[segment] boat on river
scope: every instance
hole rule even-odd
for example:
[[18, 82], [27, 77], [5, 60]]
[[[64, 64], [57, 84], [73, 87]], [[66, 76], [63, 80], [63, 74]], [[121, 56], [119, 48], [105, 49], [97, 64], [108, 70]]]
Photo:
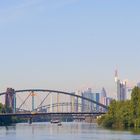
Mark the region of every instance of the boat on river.
[[59, 120], [55, 119], [57, 120], [52, 120], [49, 122], [53, 123], [57, 123], [57, 124], [62, 122], [59, 121], [61, 120]]

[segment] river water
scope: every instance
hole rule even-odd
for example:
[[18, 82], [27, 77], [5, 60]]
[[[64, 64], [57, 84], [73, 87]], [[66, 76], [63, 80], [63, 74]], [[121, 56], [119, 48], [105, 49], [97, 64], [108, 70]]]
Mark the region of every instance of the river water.
[[80, 123], [75, 122], [69, 123], [62, 123], [62, 126], [57, 126], [57, 124], [52, 124], [44, 122], [45, 123], [21, 124], [17, 124], [13, 126], [4, 127], [0, 127], [0, 140], [140, 140], [140, 134], [136, 134], [130, 131], [117, 131], [100, 128], [95, 124], [84, 123], [78, 122]]

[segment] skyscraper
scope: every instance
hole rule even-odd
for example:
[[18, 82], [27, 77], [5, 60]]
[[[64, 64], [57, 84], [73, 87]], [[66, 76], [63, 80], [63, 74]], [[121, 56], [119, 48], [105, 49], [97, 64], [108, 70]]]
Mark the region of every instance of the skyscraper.
[[[74, 111], [77, 112], [82, 112], [82, 99], [77, 97], [74, 97]], [[75, 95], [82, 96], [82, 91], [78, 90], [75, 92]]]
[[[83, 99], [82, 100], [82, 112], [87, 111], [93, 111], [94, 109], [94, 104], [90, 102]], [[87, 90], [82, 93], [82, 96], [92, 100], [94, 100], [94, 93], [92, 93], [92, 89], [90, 88], [87, 89]]]
[[[100, 103], [104, 105], [107, 105], [106, 98], [107, 100], [107, 96], [105, 88], [102, 88], [100, 95]], [[104, 108], [100, 107], [100, 110], [102, 111], [106, 110]]]
[[[95, 93], [95, 101], [99, 103], [100, 101], [100, 93]], [[96, 104], [96, 111], [99, 111], [99, 105]]]
[[119, 101], [126, 100], [126, 87], [127, 89], [126, 85], [126, 81], [121, 81], [118, 77], [118, 73], [116, 69], [115, 74], [115, 80], [116, 90], [117, 100]]
[[118, 72], [119, 71], [115, 70], [115, 82], [119, 81], [118, 80]]

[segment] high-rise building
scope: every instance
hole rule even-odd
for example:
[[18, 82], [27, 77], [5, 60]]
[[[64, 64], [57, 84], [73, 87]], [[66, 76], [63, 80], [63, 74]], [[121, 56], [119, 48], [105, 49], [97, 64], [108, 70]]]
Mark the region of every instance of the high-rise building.
[[131, 99], [131, 96], [132, 90], [134, 88], [130, 87], [132, 88], [128, 87], [126, 89], [126, 99], [129, 100]]
[[[82, 100], [82, 112], [89, 111], [98, 111], [102, 110], [99, 108], [102, 108], [98, 105], [94, 103], [92, 103], [83, 99]], [[82, 96], [95, 101], [99, 103], [100, 103], [101, 99], [100, 100], [101, 96], [101, 93], [93, 93], [90, 87], [89, 89], [88, 89], [82, 93]], [[106, 95], [106, 93], [104, 88], [103, 87], [102, 96], [105, 97]], [[104, 103], [106, 102], [105, 100]]]
[[[86, 100], [82, 99], [82, 112], [91, 111], [95, 110], [94, 109], [94, 104]], [[92, 89], [90, 88], [87, 89], [87, 90], [82, 93], [82, 96], [89, 99], [94, 100], [94, 93], [92, 93]]]
[[112, 98], [108, 97], [106, 97], [106, 106], [109, 106], [112, 100]]
[[[74, 111], [77, 112], [81, 112], [82, 110], [82, 99], [77, 97], [74, 97]], [[75, 95], [82, 96], [82, 92], [79, 90], [75, 92]]]
[[[100, 95], [100, 102], [101, 104], [106, 105], [107, 104], [106, 101], [107, 96], [105, 88], [102, 88]], [[106, 110], [102, 107], [100, 107], [100, 110], [102, 111]]]
[[118, 72], [119, 71], [115, 70], [115, 82], [119, 81], [118, 80]]
[[[88, 89], [82, 92], [78, 92], [74, 93], [77, 95], [81, 95], [81, 96], [92, 100], [107, 106], [109, 105], [112, 99], [108, 97], [107, 98], [107, 94], [105, 88], [102, 88], [101, 92], [92, 92], [92, 90], [93, 89], [89, 88]], [[77, 109], [79, 108], [77, 107], [76, 106], [76, 111], [88, 112], [88, 111], [92, 112], [91, 111], [93, 112], [98, 111], [96, 112], [101, 111], [105, 111], [107, 110], [103, 108], [96, 104], [83, 99], [77, 99], [76, 98], [75, 103], [80, 103], [82, 104], [82, 108]]]
[[[95, 93], [95, 101], [99, 103], [100, 101], [100, 93]], [[95, 106], [97, 112], [98, 111], [100, 110], [99, 105], [96, 104], [96, 108]]]
[[120, 101], [126, 100], [126, 82], [124, 82], [126, 81], [122, 82], [119, 80], [118, 79], [117, 86], [117, 99]]
[[[75, 110], [75, 97], [74, 96], [70, 96], [71, 108], [71, 112], [74, 112]], [[76, 93], [71, 93], [74, 95]]]
[[119, 77], [118, 79], [118, 73], [116, 69], [115, 74], [115, 81], [117, 92], [116, 90], [117, 98], [118, 101], [126, 100], [126, 87], [127, 89], [126, 85], [126, 81], [120, 81]]
[[107, 97], [106, 91], [105, 88], [102, 88], [100, 96], [100, 103], [101, 103], [105, 105], [106, 104], [104, 98]]
[[106, 97], [107, 95], [105, 88], [103, 86], [101, 93], [103, 97]]

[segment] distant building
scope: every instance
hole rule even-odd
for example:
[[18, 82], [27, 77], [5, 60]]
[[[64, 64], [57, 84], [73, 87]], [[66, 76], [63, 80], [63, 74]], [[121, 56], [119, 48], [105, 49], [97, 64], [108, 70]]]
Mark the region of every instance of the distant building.
[[[71, 112], [74, 112], [75, 110], [75, 97], [74, 96], [70, 96], [71, 108]], [[75, 95], [75, 93], [71, 93], [74, 95]]]
[[120, 80], [118, 80], [117, 85], [117, 99], [120, 101], [126, 100], [126, 82], [120, 82]]
[[112, 100], [112, 98], [108, 97], [106, 97], [106, 106], [109, 106]]
[[[90, 88], [86, 89], [88, 90], [83, 91], [79, 91], [75, 92], [76, 95], [80, 95], [81, 96], [92, 100], [107, 106], [109, 106], [110, 103], [112, 99], [108, 97], [107, 98], [107, 94], [105, 88], [102, 88], [101, 92], [92, 92], [92, 89]], [[96, 104], [86, 100], [85, 99], [75, 98], [75, 111], [78, 112], [91, 112], [91, 111], [93, 112], [98, 111], [96, 112], [101, 111], [105, 111], [107, 110], [102, 107]]]
[[[75, 98], [75, 112], [81, 112], [82, 110], [82, 99], [80, 98]], [[75, 94], [76, 95], [82, 96], [82, 92], [80, 91], [76, 91]]]
[[[87, 101], [83, 99], [82, 100], [82, 112], [87, 112], [89, 109], [89, 105], [88, 101]], [[82, 97], [89, 98], [89, 94], [85, 92], [82, 92]]]
[[[108, 104], [106, 102], [106, 100], [107, 96], [105, 88], [102, 88], [100, 95], [100, 103], [104, 105]], [[102, 107], [100, 107], [100, 111], [104, 111], [105, 109]]]
[[107, 95], [105, 89], [106, 88], [102, 88], [100, 96], [100, 103], [104, 104], [105, 106], [106, 104], [105, 98], [107, 97]]
[[[99, 103], [100, 101], [100, 93], [95, 93], [95, 101]], [[96, 104], [96, 108], [95, 106], [96, 110], [97, 111], [101, 110], [99, 109], [99, 105]]]
[[140, 88], [140, 82], [136, 84], [138, 85], [137, 86]]
[[[94, 109], [94, 104], [86, 100], [82, 99], [82, 112], [91, 111], [95, 110]], [[89, 88], [81, 94], [83, 95], [82, 96], [89, 99], [94, 100], [94, 93], [93, 95], [92, 90], [93, 89]]]
[[132, 89], [134, 88], [127, 87], [126, 90], [126, 99], [129, 100], [131, 99]]
[[[93, 93], [90, 87], [89, 89], [88, 89], [82, 93], [82, 96], [95, 101], [99, 103], [101, 102], [101, 95], [102, 95], [102, 101], [103, 103], [101, 104], [105, 104], [107, 102], [103, 100], [106, 100], [104, 99], [103, 98], [105, 98], [106, 94], [105, 89], [102, 90], [102, 93]], [[82, 112], [91, 111], [100, 111], [101, 110], [99, 105], [92, 103], [83, 99], [82, 100]]]
[[126, 81], [123, 81], [123, 82], [118, 79], [118, 74], [116, 70], [115, 73], [115, 81], [117, 92], [116, 90], [117, 94], [117, 100], [120, 101], [126, 100], [126, 90], [127, 86], [126, 85]]

